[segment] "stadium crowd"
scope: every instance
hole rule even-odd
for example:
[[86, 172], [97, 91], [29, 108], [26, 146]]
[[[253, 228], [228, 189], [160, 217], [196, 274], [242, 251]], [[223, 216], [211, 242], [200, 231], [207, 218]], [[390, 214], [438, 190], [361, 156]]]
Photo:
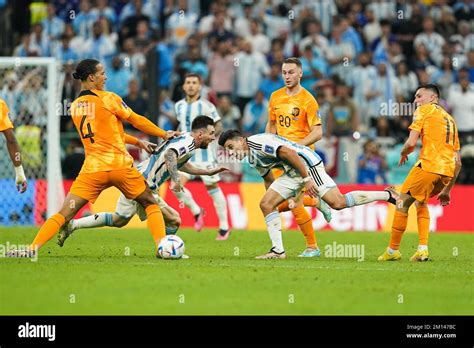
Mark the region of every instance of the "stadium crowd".
[[[95, 58], [106, 63], [108, 80], [105, 88], [120, 95], [129, 106], [139, 114], [147, 114], [147, 79], [155, 79], [160, 89], [160, 114], [156, 122], [164, 129], [175, 129], [174, 103], [183, 97], [182, 84], [186, 72], [198, 73], [203, 79], [202, 95], [216, 105], [225, 129], [240, 128], [246, 135], [265, 131], [268, 101], [272, 92], [283, 86], [280, 69], [281, 63], [287, 57], [300, 57], [303, 68], [302, 85], [314, 95], [319, 103], [324, 132], [321, 150], [326, 157], [357, 144], [353, 159], [352, 178], [361, 183], [397, 182], [404, 178], [410, 167], [397, 168], [397, 158], [401, 142], [407, 137], [413, 111], [413, 93], [419, 84], [434, 83], [440, 86], [443, 106], [452, 114], [457, 123], [463, 151], [467, 154], [467, 162], [458, 180], [462, 183], [474, 183], [468, 158], [474, 158], [474, 42], [474, 3], [468, 0], [458, 1], [365, 1], [333, 0], [315, 1], [245, 0], [241, 1], [169, 0], [83, 0], [40, 2], [16, 2], [12, 5], [0, 0], [0, 21], [13, 30], [10, 52], [4, 54], [19, 57], [53, 56], [62, 62], [64, 77], [62, 99], [65, 103], [73, 100], [80, 86], [72, 78], [74, 63], [83, 58]], [[37, 127], [44, 127], [46, 118], [41, 101], [45, 92], [41, 87], [41, 77], [33, 72], [21, 78], [12, 72], [4, 76], [0, 97], [10, 104], [12, 122], [20, 121], [26, 113]], [[158, 54], [158, 77], [147, 74], [147, 58], [152, 50]], [[65, 117], [60, 121], [63, 134], [75, 133], [72, 122]], [[337, 160], [327, 172], [337, 174]], [[77, 147], [75, 143], [70, 146], [73, 155], [77, 157]], [[29, 16], [18, 16], [29, 5]], [[9, 39], [2, 37], [2, 41], [8, 48]], [[245, 167], [239, 179], [245, 179]]]

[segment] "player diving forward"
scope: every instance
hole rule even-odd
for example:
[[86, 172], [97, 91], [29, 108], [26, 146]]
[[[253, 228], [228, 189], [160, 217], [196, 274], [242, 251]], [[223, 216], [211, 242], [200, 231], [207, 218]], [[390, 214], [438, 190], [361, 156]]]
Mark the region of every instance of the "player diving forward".
[[7, 257], [34, 257], [39, 249], [55, 235], [65, 223], [72, 219], [81, 208], [89, 202], [94, 203], [102, 191], [111, 186], [117, 187], [127, 198], [136, 200], [145, 208], [148, 226], [156, 246], [165, 235], [165, 226], [163, 216], [150, 190], [145, 183], [141, 174], [133, 165], [133, 157], [126, 151], [125, 144], [140, 145], [137, 139], [124, 133], [122, 121], [127, 121], [142, 132], [167, 139], [175, 135], [175, 132], [166, 132], [155, 125], [144, 117], [133, 112], [122, 100], [117, 94], [103, 90], [107, 78], [104, 67], [100, 62], [94, 59], [85, 59], [78, 64], [73, 75], [75, 79], [81, 79], [81, 92], [71, 105], [71, 116], [85, 149], [85, 158], [84, 163], [78, 176], [74, 181], [60, 211], [52, 216], [43, 224], [30, 246], [25, 250], [12, 250], [7, 253]]
[[[254, 135], [244, 138], [238, 130], [228, 130], [219, 137], [219, 145], [223, 146], [230, 156], [241, 160], [248, 156], [250, 165], [255, 167], [264, 180], [267, 191], [261, 200], [260, 207], [265, 218], [268, 232], [273, 245], [268, 253], [255, 258], [260, 259], [281, 259], [286, 258], [282, 240], [282, 228], [279, 214], [276, 210], [279, 204], [291, 197], [301, 196], [304, 188], [311, 197], [319, 196], [332, 208], [338, 210], [375, 201], [387, 201], [394, 204], [399, 195], [392, 188], [388, 188], [383, 191], [354, 191], [344, 194], [340, 192], [336, 184], [326, 173], [320, 157], [308, 147], [300, 145], [275, 134], [267, 133]], [[274, 167], [283, 169], [284, 174], [275, 180], [271, 171]]]
[[[159, 188], [166, 180], [171, 179], [171, 189], [177, 192], [183, 191], [183, 187], [178, 170], [193, 175], [214, 175], [227, 169], [220, 167], [209, 169], [201, 169], [188, 162], [194, 154], [196, 149], [207, 149], [209, 144], [215, 140], [215, 134], [214, 121], [208, 116], [198, 116], [193, 120], [190, 133], [186, 133], [171, 139], [162, 144], [149, 158], [138, 165], [138, 169], [144, 177], [162, 211], [166, 227], [166, 234], [176, 234], [181, 222], [179, 214], [157, 195]], [[67, 239], [76, 229], [100, 227], [105, 226], [124, 227], [137, 213], [141, 221], [146, 220], [147, 216], [142, 206], [121, 194], [117, 202], [115, 213], [102, 212], [83, 218], [70, 221], [61, 231], [58, 237], [58, 243], [61, 247]]]

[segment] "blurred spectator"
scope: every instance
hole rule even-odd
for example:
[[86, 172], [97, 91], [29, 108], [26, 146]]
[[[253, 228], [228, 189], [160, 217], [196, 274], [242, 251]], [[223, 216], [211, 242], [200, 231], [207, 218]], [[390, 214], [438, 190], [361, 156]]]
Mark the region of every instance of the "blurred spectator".
[[303, 55], [300, 59], [302, 65], [302, 69], [303, 75], [301, 81], [301, 85], [309, 91], [314, 94], [313, 85], [319, 80], [324, 78], [327, 74], [328, 67], [326, 61], [321, 57], [315, 57], [313, 54], [313, 48], [309, 45], [304, 48]]
[[[406, 62], [403, 61], [398, 64], [397, 71], [397, 77], [399, 81], [400, 87], [400, 94], [403, 99], [403, 101], [407, 102], [413, 100], [415, 91], [418, 86], [418, 81], [417, 77], [415, 73], [411, 71], [409, 71]], [[448, 60], [449, 62], [449, 57]]]
[[[201, 19], [199, 22], [199, 26], [198, 30], [200, 35], [207, 36], [214, 28], [216, 16], [219, 14], [222, 14], [224, 18], [224, 24], [223, 28], [228, 31], [232, 31], [232, 22], [231, 17], [227, 16], [226, 9], [222, 4], [217, 1], [213, 1], [210, 5], [210, 14], [203, 17]], [[238, 18], [238, 20], [242, 18]], [[237, 32], [239, 31], [234, 31]]]
[[269, 100], [272, 93], [278, 89], [282, 88], [284, 86], [284, 82], [281, 75], [281, 62], [275, 62], [271, 64], [270, 72], [268, 77], [264, 79], [260, 85], [259, 90], [263, 92], [265, 99]]
[[96, 0], [96, 6], [91, 10], [91, 14], [97, 18], [105, 18], [111, 22], [113, 28], [116, 28], [117, 24], [117, 16], [114, 10], [114, 9], [109, 6], [109, 1], [107, 0]]
[[66, 156], [63, 162], [62, 168], [62, 172], [65, 179], [75, 179], [78, 175], [82, 167], [85, 158], [84, 147], [79, 139], [71, 139], [69, 143], [68, 147], [66, 151]]
[[376, 39], [373, 43], [373, 62], [376, 66], [380, 61], [389, 61], [389, 56], [388, 52], [391, 44], [395, 42], [395, 36], [392, 32], [392, 30], [390, 22], [386, 20], [382, 20], [380, 23], [381, 27], [381, 31], [382, 33], [380, 37]]
[[69, 23], [76, 18], [73, 14], [77, 14], [79, 11], [80, 4], [80, 0], [55, 0], [51, 2], [53, 2], [56, 8], [56, 12], [59, 18], [63, 20], [66, 24]]
[[242, 45], [241, 51], [237, 53], [236, 57], [238, 64], [236, 70], [236, 80], [237, 88], [236, 86], [237, 104], [241, 113], [243, 113], [245, 106], [253, 97], [256, 93], [264, 76], [269, 73], [270, 69], [263, 55], [259, 52], [253, 52], [251, 43], [248, 41], [244, 41]]
[[51, 40], [58, 39], [64, 31], [65, 27], [64, 21], [56, 15], [56, 6], [52, 3], [48, 3], [47, 7], [48, 15], [41, 23], [44, 30], [45, 35]]
[[152, 41], [152, 31], [149, 27], [149, 22], [143, 19], [139, 21], [138, 22], [136, 26], [136, 34], [134, 37], [134, 42], [137, 49], [140, 52], [146, 53]]
[[395, 2], [393, 1], [389, 1], [378, 0], [371, 2], [368, 6], [369, 9], [372, 10], [377, 21], [384, 20], [391, 20], [396, 13], [395, 10]]
[[469, 81], [467, 78], [463, 78], [459, 81], [460, 89], [461, 90], [451, 89], [447, 98], [447, 102], [451, 109], [451, 114], [454, 118], [457, 124], [460, 141], [461, 139], [461, 145], [467, 144], [466, 140], [468, 136], [474, 136], [474, 91], [469, 88]]
[[93, 33], [93, 24], [97, 21], [98, 17], [92, 13], [90, 0], [80, 0], [80, 11], [75, 17], [72, 23], [74, 27], [74, 31], [80, 36], [84, 38], [84, 39], [88, 39], [92, 37]]
[[218, 100], [218, 105], [217, 110], [221, 118], [222, 124], [224, 130], [233, 129], [241, 129], [241, 125], [242, 121], [241, 118], [241, 114], [238, 107], [232, 104], [231, 98], [223, 94]]
[[145, 55], [137, 50], [134, 39], [128, 37], [123, 43], [123, 49], [120, 55], [121, 60], [124, 62], [124, 67], [128, 69], [134, 77], [138, 80], [139, 86], [141, 86], [142, 76], [144, 70], [146, 65], [146, 60]]
[[426, 17], [423, 21], [423, 32], [419, 34], [415, 37], [414, 44], [414, 48], [421, 44], [425, 46], [428, 52], [431, 59], [439, 65], [441, 64], [442, 56], [442, 47], [445, 42], [445, 40], [439, 33], [435, 32], [435, 23], [432, 17]]
[[355, 60], [355, 51], [353, 46], [351, 43], [342, 41], [342, 33], [340, 27], [334, 27], [332, 34], [332, 41], [331, 39], [328, 52], [327, 59], [331, 67], [330, 72], [333, 75], [337, 75], [341, 80], [346, 81], [349, 79], [349, 75], [353, 67], [351, 63], [354, 58]]
[[322, 32], [327, 36], [332, 33], [333, 27], [333, 18], [338, 15], [338, 10], [334, 0], [327, 0], [323, 1], [311, 1], [309, 7], [311, 11], [314, 16], [321, 24]]
[[414, 51], [413, 42], [416, 35], [422, 31], [422, 21], [424, 17], [420, 3], [412, 3], [411, 6], [412, 12], [409, 18], [405, 17], [401, 20], [393, 21], [393, 32], [397, 41], [399, 42], [402, 47], [404, 53], [407, 57], [411, 57]]
[[315, 20], [307, 22], [307, 29], [308, 35], [302, 39], [299, 43], [299, 51], [303, 52], [305, 47], [309, 45], [312, 47], [314, 55], [318, 57], [326, 57], [328, 50], [329, 46], [329, 42], [327, 38], [321, 34], [321, 26], [319, 22]]
[[327, 122], [326, 135], [329, 139], [333, 135], [338, 137], [341, 136], [351, 136], [359, 127], [359, 119], [356, 105], [349, 94], [349, 87], [343, 84], [338, 84], [336, 88], [336, 97], [330, 104]]
[[[70, 39], [70, 43], [69, 45], [72, 49], [74, 51], [78, 54], [79, 58], [80, 59], [82, 59], [88, 53], [84, 51], [84, 45], [86, 40], [82, 37], [80, 35], [76, 35], [73, 25], [71, 23], [67, 23], [65, 27], [64, 34], [68, 36]], [[57, 41], [56, 44], [60, 44]]]
[[17, 119], [18, 113], [20, 109], [21, 86], [18, 76], [14, 71], [11, 71], [6, 73], [2, 90], [0, 92], [0, 98], [4, 100], [9, 107], [9, 117], [11, 121], [15, 124], [15, 120]]
[[172, 54], [167, 45], [163, 42], [159, 41], [156, 46], [156, 51], [158, 54], [158, 75], [156, 79], [160, 88], [167, 89], [171, 86], [171, 77], [173, 70], [173, 65]]
[[253, 51], [255, 52], [259, 52], [265, 55], [269, 53], [270, 49], [270, 41], [267, 36], [262, 34], [259, 22], [255, 19], [250, 19], [250, 34], [245, 37], [245, 39], [251, 42]]
[[288, 16], [288, 7], [283, 3], [281, 3], [272, 7], [272, 14], [266, 13], [262, 10], [259, 14], [259, 19], [265, 23], [266, 29], [265, 35], [272, 39], [276, 38], [282, 31], [291, 31], [291, 22]]
[[428, 70], [433, 72], [436, 71], [436, 66], [435, 62], [431, 59], [428, 51], [425, 45], [424, 44], [420, 44], [416, 46], [415, 47], [415, 54], [412, 58], [410, 65], [410, 69], [415, 71], [420, 70], [424, 70], [428, 69]]
[[447, 13], [454, 14], [454, 12], [452, 8], [448, 5], [447, 4], [447, 0], [436, 0], [438, 1], [432, 3], [429, 8], [428, 13], [429, 16], [435, 20], [438, 24], [441, 20], [443, 13]]
[[79, 56], [74, 49], [70, 47], [70, 37], [66, 34], [61, 34], [60, 41], [56, 41], [53, 50], [53, 57], [60, 61], [64, 64], [68, 61], [79, 61]]
[[393, 66], [391, 67], [396, 68], [401, 61], [406, 61], [406, 58], [402, 51], [402, 49], [399, 43], [398, 42], [394, 42], [389, 45], [388, 54], [388, 62]]
[[121, 60], [119, 56], [115, 56], [112, 61], [112, 66], [107, 72], [106, 89], [111, 92], [115, 93], [123, 98], [127, 95], [128, 91], [128, 86], [130, 81], [133, 77], [128, 69], [124, 68]]
[[30, 35], [29, 48], [30, 52], [33, 51], [37, 52], [37, 55], [40, 56], [46, 57], [51, 54], [51, 50], [50, 46], [51, 42], [47, 35], [44, 33], [42, 25], [38, 23], [33, 26], [32, 31]]
[[213, 29], [208, 35], [208, 44], [210, 50], [215, 50], [217, 47], [217, 43], [221, 41], [229, 42], [230, 44], [234, 40], [235, 36], [231, 31], [225, 28], [225, 13], [222, 11], [216, 13], [215, 18], [213, 25]]
[[32, 76], [24, 86], [22, 92], [20, 100], [20, 112], [24, 118], [24, 122], [39, 127], [45, 127], [47, 123], [47, 102], [48, 98], [47, 91], [43, 83], [44, 79], [40, 74]]
[[469, 20], [467, 21], [474, 19], [474, 4], [472, 1], [468, 0], [457, 0], [453, 7], [456, 19], [459, 20]]
[[166, 90], [161, 90], [160, 93], [159, 100], [160, 110], [160, 114], [158, 120], [158, 126], [165, 130], [176, 130], [178, 123], [175, 115], [174, 104], [170, 98]]
[[139, 85], [137, 80], [133, 78], [129, 80], [128, 87], [128, 93], [123, 99], [124, 102], [135, 112], [140, 115], [147, 115], [147, 100], [140, 95]]
[[359, 157], [358, 164], [358, 168], [357, 183], [362, 184], [372, 184], [385, 183], [387, 182], [385, 174], [387, 170], [387, 164], [384, 158], [380, 155], [378, 146], [373, 140], [368, 140], [363, 147], [363, 154]]
[[468, 72], [469, 76], [469, 81], [472, 83], [474, 83], [474, 49], [472, 49], [472, 50], [468, 52], [467, 64], [466, 64], [465, 68]]
[[187, 11], [188, 6], [186, 0], [178, 0], [178, 6], [177, 10], [173, 12], [167, 20], [166, 25], [166, 37], [169, 38], [169, 42], [172, 50], [181, 50], [185, 45], [187, 37], [195, 31], [197, 26], [198, 16], [194, 13]]
[[217, 93], [218, 97], [225, 95], [231, 96], [234, 84], [235, 68], [235, 64], [234, 57], [231, 53], [230, 49], [230, 45], [226, 40], [218, 42], [217, 50], [211, 57], [208, 62], [210, 87]]
[[455, 82], [456, 74], [453, 68], [451, 58], [447, 56], [445, 56], [442, 61], [441, 68], [434, 72], [431, 78], [432, 82], [437, 85], [440, 89], [442, 95], [446, 95], [447, 92], [450, 86]]
[[242, 129], [244, 133], [249, 135], [261, 133], [265, 133], [265, 130], [268, 119], [268, 99], [265, 98], [263, 91], [259, 90], [256, 95], [246, 106], [244, 112], [242, 123]]
[[[234, 24], [234, 32], [241, 36], [242, 37], [247, 37], [252, 34], [251, 33], [250, 26], [251, 26], [250, 22], [252, 21], [252, 3], [246, 2], [243, 5], [243, 16], [239, 17], [236, 18]], [[204, 17], [201, 21], [201, 24], [204, 19]]]
[[362, 39], [360, 35], [350, 24], [347, 18], [340, 18], [339, 23], [339, 25], [341, 29], [341, 37], [343, 42], [349, 42], [353, 45], [355, 52], [356, 57], [364, 50]]
[[373, 44], [376, 39], [382, 35], [381, 27], [379, 23], [380, 22], [376, 20], [372, 9], [366, 9], [365, 14], [366, 15], [367, 23], [363, 28], [363, 32], [367, 45], [367, 47], [374, 47]]
[[118, 34], [113, 28], [112, 24], [108, 18], [104, 17], [99, 17], [98, 21], [102, 29], [103, 36], [109, 38], [114, 44], [115, 46], [118, 42], [119, 40]]
[[120, 13], [119, 19], [120, 25], [125, 25], [126, 21], [132, 17], [136, 18], [132, 21], [137, 21], [141, 18], [147, 17], [153, 27], [158, 28], [158, 21], [157, 23], [158, 13], [157, 2], [151, 0], [147, 1], [139, 0], [132, 0], [125, 5]]
[[[140, 23], [143, 26], [146, 27], [145, 34], [148, 30], [148, 26], [150, 22], [151, 18], [143, 13], [143, 5], [142, 0], [134, 0], [133, 2], [135, 11], [123, 21], [121, 30], [121, 34], [123, 38], [134, 37], [137, 35], [137, 28]], [[143, 36], [143, 27], [141, 29]], [[142, 23], [146, 21], [146, 24]]]
[[458, 23], [458, 29], [457, 33], [450, 36], [449, 40], [455, 44], [455, 51], [464, 54], [468, 53], [470, 50], [474, 50], [474, 34], [470, 30], [470, 26], [469, 22], [463, 20]]
[[[61, 99], [63, 107], [61, 120], [60, 125], [62, 132], [68, 132], [70, 131], [75, 132], [75, 127], [72, 121], [72, 118], [66, 116], [70, 116], [69, 111], [69, 106], [77, 96], [80, 90], [80, 82], [74, 79], [72, 75], [75, 70], [75, 64], [73, 61], [69, 61], [64, 64], [64, 78], [62, 91], [61, 95]], [[64, 109], [65, 104], [67, 106], [67, 110]]]
[[[444, 8], [443, 8], [440, 15], [441, 15], [439, 22], [436, 25], [437, 30], [440, 35], [445, 38], [448, 38], [454, 34], [455, 34], [456, 30], [456, 20], [453, 13], [451, 8], [447, 7], [446, 7]], [[469, 32], [469, 28], [468, 26], [468, 30]]]
[[194, 47], [189, 50], [189, 58], [183, 62], [182, 62], [181, 66], [184, 74], [190, 73], [194, 73], [198, 74], [205, 80], [207, 80], [209, 72], [208, 67], [206, 63], [201, 56], [199, 47]]
[[112, 58], [116, 51], [115, 45], [113, 41], [110, 37], [103, 35], [103, 30], [101, 25], [98, 21], [93, 24], [93, 36], [84, 42], [83, 50], [84, 54], [87, 58], [93, 58], [99, 60], [105, 64], [106, 68], [110, 67], [111, 62]]

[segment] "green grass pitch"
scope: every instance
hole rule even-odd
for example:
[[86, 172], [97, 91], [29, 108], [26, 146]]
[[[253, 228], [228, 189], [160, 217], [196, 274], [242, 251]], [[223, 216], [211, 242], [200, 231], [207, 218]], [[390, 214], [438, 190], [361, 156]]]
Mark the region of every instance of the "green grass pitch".
[[[406, 233], [401, 245], [402, 261], [381, 263], [375, 260], [383, 251], [389, 239], [388, 233], [353, 233], [323, 232], [316, 234], [323, 255], [319, 258], [304, 259], [296, 257], [304, 248], [304, 239], [298, 231], [284, 232], [283, 236], [288, 260], [255, 260], [254, 257], [267, 251], [271, 247], [267, 233], [260, 231], [234, 231], [228, 241], [214, 241], [216, 231], [206, 230], [200, 233], [185, 229], [178, 234], [185, 240], [187, 260], [160, 260], [153, 257], [154, 247], [148, 230], [92, 229], [77, 231], [61, 249], [55, 243], [55, 238], [43, 247], [36, 262], [26, 259], [0, 259], [0, 315], [278, 315], [474, 315], [473, 276], [473, 234], [431, 234], [430, 239], [430, 262], [412, 264], [408, 260], [417, 246], [417, 234]], [[36, 228], [1, 228], [0, 233], [0, 245], [30, 243], [36, 232]], [[364, 260], [325, 257], [326, 245], [356, 244], [364, 247]]]

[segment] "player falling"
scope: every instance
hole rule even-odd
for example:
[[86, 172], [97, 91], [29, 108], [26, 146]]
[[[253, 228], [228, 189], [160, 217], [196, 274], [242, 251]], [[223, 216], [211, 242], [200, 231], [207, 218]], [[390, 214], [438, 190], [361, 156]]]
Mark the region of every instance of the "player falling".
[[[178, 123], [178, 129], [183, 132], [190, 132], [193, 120], [200, 115], [204, 115], [212, 118], [215, 122], [216, 136], [219, 136], [222, 130], [222, 123], [219, 115], [214, 105], [200, 96], [201, 88], [201, 79], [200, 75], [194, 74], [186, 74], [183, 86], [186, 97], [175, 104], [175, 111]], [[229, 237], [230, 233], [228, 222], [227, 203], [224, 195], [218, 184], [221, 177], [218, 174], [210, 176], [203, 176], [201, 178], [206, 187], [207, 191], [212, 198], [217, 215], [219, 219], [219, 232], [215, 240], [225, 240]], [[203, 169], [213, 169], [217, 167], [217, 161], [216, 148], [211, 144], [210, 149], [198, 149], [191, 160], [194, 166]], [[176, 193], [177, 198], [187, 206], [192, 212], [196, 219], [195, 230], [201, 231], [204, 224], [203, 218], [204, 212], [195, 201], [190, 191], [185, 188], [181, 191]], [[181, 181], [184, 185], [195, 176], [185, 173], [180, 173]]]
[[[171, 179], [171, 189], [180, 193], [183, 189], [178, 170], [193, 175], [214, 175], [227, 169], [220, 166], [212, 169], [200, 169], [189, 162], [197, 149], [207, 149], [210, 143], [215, 140], [214, 120], [206, 116], [198, 116], [193, 121], [191, 127], [191, 133], [186, 133], [166, 141], [147, 159], [138, 165], [138, 170], [142, 173], [156, 200], [163, 214], [166, 227], [166, 234], [176, 234], [181, 222], [179, 214], [164, 201], [158, 194], [160, 186]], [[87, 217], [71, 221], [65, 225], [58, 236], [58, 244], [62, 246], [67, 238], [77, 229], [107, 226], [120, 228], [128, 224], [134, 215], [138, 214], [141, 221], [146, 220], [147, 216], [142, 206], [135, 201], [126, 198], [123, 192], [118, 199], [114, 213], [101, 212]]]
[[15, 172], [15, 182], [18, 192], [23, 193], [27, 190], [27, 183], [26, 178], [22, 164], [21, 157], [20, 148], [16, 139], [13, 129], [14, 127], [8, 116], [9, 110], [7, 105], [4, 100], [0, 99], [0, 131], [4, 134], [6, 141], [7, 147], [11, 161], [14, 166]]
[[27, 250], [13, 250], [6, 256], [13, 257], [34, 257], [39, 249], [56, 234], [65, 223], [72, 219], [81, 208], [89, 202], [94, 203], [102, 191], [111, 186], [115, 186], [129, 199], [135, 200], [144, 207], [147, 217], [147, 222], [156, 246], [165, 234], [165, 226], [162, 214], [150, 189], [145, 183], [141, 174], [133, 165], [133, 157], [126, 151], [125, 143], [141, 146], [145, 146], [135, 138], [124, 133], [122, 121], [126, 121], [130, 123], [136, 128], [147, 134], [167, 139], [174, 136], [177, 132], [166, 132], [155, 125], [146, 118], [135, 113], [126, 105], [118, 95], [104, 90], [105, 82], [107, 78], [104, 67], [99, 61], [92, 59], [85, 59], [78, 64], [73, 75], [75, 79], [81, 79], [81, 92], [71, 105], [71, 116], [79, 134], [85, 150], [85, 161], [78, 176], [74, 181], [60, 211], [49, 218], [43, 225]]
[[407, 225], [409, 207], [415, 202], [417, 213], [417, 221], [419, 237], [419, 244], [416, 252], [409, 261], [425, 261], [429, 260], [428, 242], [430, 219], [427, 203], [430, 197], [436, 196], [443, 206], [450, 204], [450, 191], [454, 185], [461, 168], [460, 147], [457, 128], [453, 117], [444, 110], [438, 103], [440, 95], [438, 87], [431, 84], [419, 86], [415, 93], [415, 103], [417, 107], [414, 113], [414, 120], [410, 127], [409, 137], [402, 149], [399, 165], [405, 164], [409, 154], [414, 151], [418, 139], [421, 134], [422, 146], [419, 158], [403, 183], [393, 219], [390, 243], [386, 251], [377, 260], [382, 261], [397, 261], [402, 258], [399, 249], [402, 237]]
[[[301, 61], [297, 58], [287, 58], [283, 63], [281, 69], [285, 87], [273, 92], [270, 98], [268, 110], [269, 119], [266, 128], [266, 132], [277, 134], [300, 145], [307, 146], [314, 150], [314, 143], [322, 138], [322, 127], [318, 113], [319, 105], [311, 93], [301, 86], [302, 70]], [[327, 222], [331, 221], [331, 211], [327, 205], [317, 197], [312, 197], [301, 195], [298, 200], [292, 199], [282, 203], [277, 209], [281, 212], [291, 210], [299, 227], [306, 238], [306, 248], [299, 257], [320, 257], [320, 251], [318, 247], [311, 217], [303, 206], [313, 206], [322, 212]], [[284, 173], [280, 170], [274, 170], [273, 174], [276, 178]]]
[[[230, 130], [223, 133], [219, 139], [219, 145], [223, 146], [231, 157], [241, 160], [248, 156], [250, 165], [255, 167], [264, 180], [267, 191], [261, 200], [260, 207], [265, 218], [268, 232], [273, 245], [268, 253], [257, 257], [257, 259], [279, 259], [286, 258], [282, 240], [282, 231], [281, 220], [277, 208], [281, 203], [291, 197], [297, 198], [303, 194], [303, 188], [312, 197], [318, 196], [334, 209], [339, 210], [354, 206], [366, 204], [376, 201], [387, 201], [394, 204], [399, 195], [392, 188], [388, 188], [383, 191], [354, 191], [344, 194], [340, 192], [336, 184], [325, 171], [321, 158], [309, 147], [303, 146], [277, 135], [268, 133], [254, 135], [244, 138], [238, 130]], [[274, 180], [272, 168], [278, 168], [284, 171], [283, 175]]]

